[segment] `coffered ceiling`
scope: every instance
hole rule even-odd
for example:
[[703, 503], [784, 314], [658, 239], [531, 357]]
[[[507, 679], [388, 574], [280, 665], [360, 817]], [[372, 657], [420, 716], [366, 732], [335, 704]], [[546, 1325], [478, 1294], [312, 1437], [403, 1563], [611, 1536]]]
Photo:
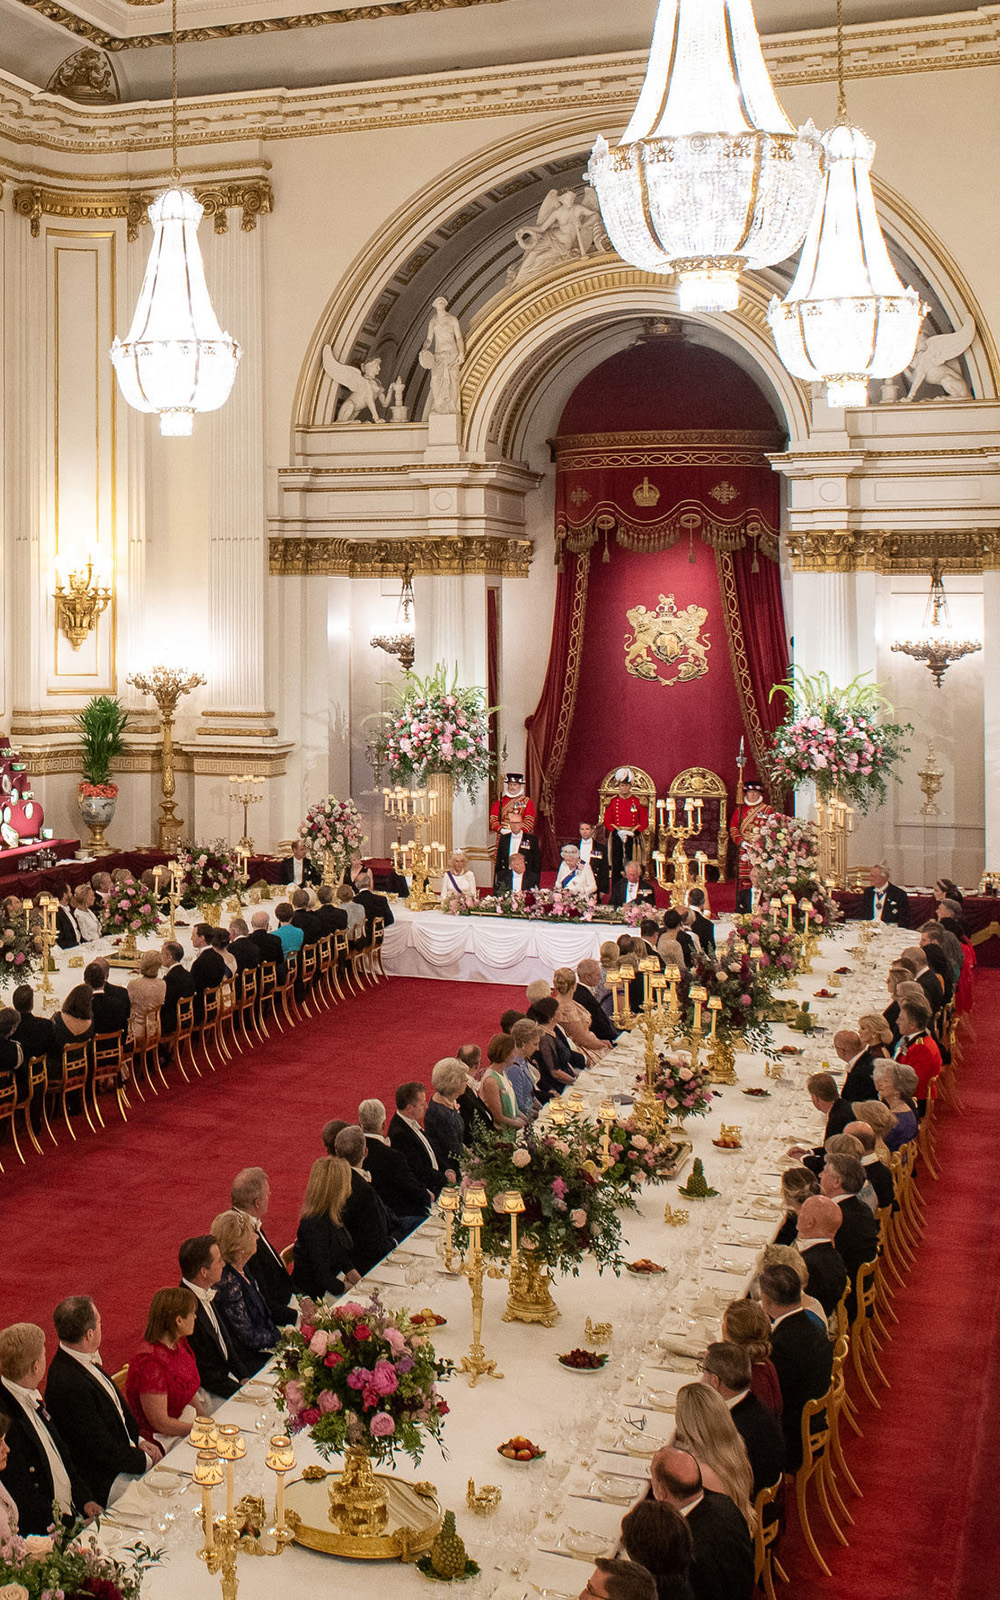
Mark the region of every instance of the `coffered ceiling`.
[[[182, 95], [215, 94], [276, 87], [299, 88], [461, 69], [646, 49], [649, 41], [657, 0], [438, 0], [382, 0], [360, 5], [344, 0], [185, 0], [178, 0], [180, 38], [179, 71]], [[0, 0], [0, 68], [43, 90], [67, 57], [84, 46], [97, 46], [111, 57], [122, 101], [164, 99], [170, 91], [170, 0]], [[850, 30], [891, 20], [936, 19], [970, 12], [1000, 24], [1000, 5], [972, 7], [949, 0], [845, 0], [845, 19]], [[829, 29], [835, 20], [835, 0], [756, 0], [757, 21], [762, 35]]]

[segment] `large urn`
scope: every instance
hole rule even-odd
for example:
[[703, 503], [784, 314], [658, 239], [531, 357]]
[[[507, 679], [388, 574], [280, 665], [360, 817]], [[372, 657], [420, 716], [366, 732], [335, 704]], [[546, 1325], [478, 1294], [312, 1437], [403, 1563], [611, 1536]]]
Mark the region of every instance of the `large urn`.
[[88, 848], [93, 855], [110, 854], [113, 848], [106, 842], [105, 831], [112, 821], [115, 812], [118, 793], [118, 785], [105, 785], [97, 786], [81, 783], [78, 789], [78, 802], [83, 822], [89, 831]]

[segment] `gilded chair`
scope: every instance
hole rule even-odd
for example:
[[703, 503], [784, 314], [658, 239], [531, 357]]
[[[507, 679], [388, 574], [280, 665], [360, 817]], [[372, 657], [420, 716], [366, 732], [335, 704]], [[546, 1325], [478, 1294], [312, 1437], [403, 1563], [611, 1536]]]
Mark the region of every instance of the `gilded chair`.
[[[16, 1153], [22, 1165], [26, 1164], [24, 1156], [17, 1138], [16, 1121], [16, 1114], [19, 1107], [18, 1093], [13, 1081], [0, 1089], [0, 1127], [5, 1122], [9, 1124], [13, 1143]], [[0, 1161], [0, 1174], [5, 1170]]]
[[114, 1091], [122, 1120], [127, 1122], [126, 1107], [128, 1103], [125, 1091], [125, 1061], [122, 1036], [118, 1031], [94, 1035], [93, 1040], [93, 1072], [90, 1086], [94, 1112], [101, 1126], [105, 1126], [98, 1100], [100, 1090], [107, 1089]]
[[337, 1000], [332, 981], [334, 966], [333, 933], [324, 936], [317, 944], [317, 972], [316, 985], [317, 993], [323, 997], [327, 1005], [335, 1004]]
[[841, 1544], [847, 1545], [848, 1541], [836, 1521], [829, 1498], [827, 1461], [831, 1438], [830, 1418], [833, 1404], [833, 1383], [824, 1396], [807, 1401], [802, 1411], [801, 1428], [803, 1452], [802, 1464], [795, 1475], [796, 1502], [800, 1527], [807, 1548], [821, 1570], [828, 1577], [833, 1576], [818, 1547], [809, 1518], [808, 1493], [810, 1484], [814, 1483], [820, 1507], [827, 1522]]
[[72, 1139], [76, 1143], [76, 1135], [70, 1121], [68, 1103], [70, 1095], [79, 1093], [84, 1114], [91, 1131], [97, 1131], [91, 1118], [88, 1102], [88, 1091], [91, 1069], [91, 1050], [89, 1042], [74, 1043], [63, 1046], [61, 1068], [50, 1087], [60, 1098], [63, 1118]]
[[277, 1022], [276, 1012], [278, 987], [276, 962], [264, 961], [258, 969], [258, 1018], [263, 1037], [269, 1040], [271, 1036], [267, 1024], [267, 1008], [269, 1008], [272, 1019]]
[[755, 1582], [758, 1587], [762, 1588], [767, 1600], [776, 1600], [774, 1585], [774, 1547], [780, 1534], [781, 1522], [776, 1511], [765, 1518], [766, 1507], [773, 1506], [783, 1488], [783, 1479], [779, 1478], [773, 1485], [761, 1489], [754, 1502], [754, 1544]]
[[377, 979], [387, 977], [382, 960], [382, 948], [384, 943], [385, 929], [384, 919], [376, 916], [373, 921], [373, 936], [370, 951], [370, 962], [371, 968]]
[[178, 998], [176, 1013], [176, 1025], [172, 1033], [163, 1037], [163, 1042], [171, 1051], [170, 1064], [176, 1064], [185, 1082], [189, 1084], [190, 1080], [185, 1067], [185, 1056], [197, 1077], [202, 1075], [195, 1056], [193, 1046], [193, 1037], [195, 1029], [194, 999], [191, 995]]
[[617, 797], [618, 789], [614, 776], [621, 767], [628, 767], [632, 774], [632, 795], [648, 810], [648, 827], [640, 834], [640, 859], [644, 873], [648, 870], [656, 838], [656, 789], [654, 781], [646, 771], [630, 762], [621, 762], [606, 775], [601, 784], [599, 791], [597, 824], [602, 825], [606, 808], [611, 801]]
[[876, 1265], [873, 1261], [860, 1265], [856, 1281], [856, 1310], [850, 1337], [850, 1352], [856, 1376], [867, 1398], [876, 1409], [882, 1409], [870, 1382], [870, 1374], [875, 1375], [885, 1388], [891, 1387], [878, 1363], [872, 1313], [875, 1301], [875, 1277]]
[[850, 1470], [844, 1454], [840, 1436], [839, 1426], [841, 1415], [847, 1413], [847, 1394], [844, 1368], [849, 1352], [849, 1340], [845, 1337], [838, 1337], [834, 1347], [831, 1388], [830, 1427], [830, 1449], [827, 1461], [830, 1491], [848, 1523], [853, 1526], [853, 1520], [840, 1495], [835, 1476], [835, 1468], [843, 1474], [853, 1494], [860, 1498], [864, 1497]]
[[53, 1145], [57, 1146], [58, 1142], [49, 1122], [46, 1099], [48, 1091], [48, 1077], [47, 1060], [45, 1056], [30, 1057], [27, 1064], [29, 1094], [27, 1104], [24, 1109], [25, 1126], [31, 1140], [38, 1152], [42, 1154], [42, 1148], [37, 1139], [32, 1118], [32, 1108], [36, 1106], [40, 1109], [42, 1121]]
[[[675, 814], [679, 824], [685, 821], [684, 802], [702, 800], [701, 830], [684, 843], [684, 848], [690, 859], [701, 850], [707, 857], [706, 866], [716, 866], [720, 882], [726, 878], [726, 860], [729, 838], [728, 796], [724, 782], [716, 773], [703, 767], [692, 767], [680, 772], [671, 782], [667, 794], [675, 800]], [[672, 847], [664, 834], [661, 846], [669, 856]]]

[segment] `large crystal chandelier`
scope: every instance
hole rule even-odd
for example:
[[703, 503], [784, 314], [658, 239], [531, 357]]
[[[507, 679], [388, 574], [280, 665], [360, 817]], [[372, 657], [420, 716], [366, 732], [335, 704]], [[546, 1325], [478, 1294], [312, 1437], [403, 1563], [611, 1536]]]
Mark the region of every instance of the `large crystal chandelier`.
[[623, 259], [643, 269], [678, 274], [681, 309], [733, 310], [737, 305], [740, 271], [778, 263], [801, 245], [819, 188], [822, 164], [821, 139], [810, 122], [797, 132], [779, 104], [764, 61], [750, 0], [660, 0], [644, 84], [634, 113], [618, 147], [612, 151], [602, 136], [596, 141], [588, 168], [609, 237]]
[[836, 406], [865, 406], [868, 378], [887, 378], [900, 372], [911, 363], [925, 309], [916, 291], [904, 287], [891, 263], [876, 212], [869, 174], [876, 147], [864, 132], [848, 122], [844, 87], [842, 0], [838, 0], [838, 123], [822, 135], [827, 161], [821, 193], [804, 243], [796, 276], [784, 301], [773, 298], [767, 312], [778, 353], [785, 367], [797, 377], [826, 383], [827, 403]]
[[241, 352], [240, 346], [219, 324], [209, 296], [196, 232], [204, 210], [192, 192], [181, 188], [177, 152], [177, 0], [172, 0], [172, 186], [149, 206], [148, 213], [153, 230], [153, 240], [137, 305], [126, 339], [113, 341], [111, 357], [125, 401], [138, 411], [159, 413], [161, 435], [190, 435], [194, 413], [216, 410], [229, 398]]
[[940, 689], [944, 675], [950, 664], [982, 649], [981, 641], [974, 639], [957, 639], [952, 631], [949, 608], [943, 581], [943, 567], [939, 561], [934, 561], [932, 568], [932, 579], [921, 632], [916, 638], [894, 640], [890, 647], [892, 652], [905, 654], [913, 660], [925, 663], [934, 677], [936, 686]]

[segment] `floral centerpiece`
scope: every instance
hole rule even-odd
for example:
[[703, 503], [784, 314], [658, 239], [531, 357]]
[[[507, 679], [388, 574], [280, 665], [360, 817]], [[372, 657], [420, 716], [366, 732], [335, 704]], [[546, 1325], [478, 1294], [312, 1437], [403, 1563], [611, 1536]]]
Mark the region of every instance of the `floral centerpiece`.
[[863, 812], [886, 799], [888, 777], [907, 747], [903, 741], [913, 727], [879, 719], [892, 710], [877, 684], [865, 684], [860, 676], [843, 688], [833, 686], [825, 672], [811, 678], [796, 669], [785, 684], [775, 686], [771, 692], [785, 694], [790, 705], [785, 719], [773, 735], [767, 764], [772, 781], [780, 788], [797, 788], [811, 780], [822, 799], [835, 795]]
[[765, 898], [778, 897], [789, 891], [802, 894], [818, 883], [819, 845], [817, 830], [814, 822], [772, 811], [762, 818], [748, 834], [743, 845], [748, 868], [756, 870], [758, 884]]
[[324, 869], [324, 881], [339, 881], [351, 860], [359, 853], [365, 837], [363, 817], [352, 799], [339, 800], [332, 793], [310, 808], [299, 830], [299, 836], [306, 840], [315, 863]]
[[772, 986], [782, 982], [796, 970], [801, 939], [797, 931], [788, 931], [786, 915], [772, 916], [768, 914], [754, 913], [738, 915], [733, 919], [734, 927], [751, 950], [759, 947], [762, 953], [758, 969], [761, 979]]
[[326, 1458], [354, 1447], [379, 1460], [390, 1461], [398, 1449], [418, 1464], [428, 1437], [440, 1442], [444, 1418], [449, 1409], [434, 1385], [450, 1371], [450, 1363], [438, 1359], [428, 1337], [414, 1326], [406, 1311], [390, 1312], [374, 1295], [368, 1303], [342, 1302], [333, 1307], [303, 1301], [301, 1327], [286, 1330], [276, 1350], [277, 1405], [287, 1413], [290, 1433], [308, 1430], [318, 1452]]
[[[723, 1003], [716, 1015], [716, 1033], [729, 1042], [740, 1036], [746, 1040], [748, 1049], [774, 1054], [769, 1022], [771, 1012], [770, 981], [759, 970], [760, 964], [750, 958], [750, 945], [734, 929], [728, 940], [717, 947], [714, 957], [698, 951], [692, 981], [706, 988], [709, 1000], [717, 995]], [[693, 1005], [688, 1000], [688, 1026], [693, 1020]], [[703, 1012], [703, 1020], [707, 1019], [707, 1012]]]
[[31, 1541], [16, 1538], [6, 1554], [0, 1554], [0, 1591], [17, 1593], [18, 1588], [32, 1600], [139, 1600], [144, 1572], [159, 1562], [161, 1555], [140, 1542], [134, 1543], [127, 1552], [128, 1560], [115, 1560], [103, 1553], [91, 1538], [81, 1518], [65, 1523], [57, 1520], [51, 1549], [45, 1553], [33, 1553]]
[[28, 979], [38, 960], [37, 935], [30, 927], [28, 913], [22, 910], [5, 917], [0, 927], [0, 991], [12, 984], [20, 984]]
[[694, 1062], [685, 1056], [660, 1052], [658, 1056], [651, 1086], [654, 1094], [663, 1104], [672, 1119], [678, 1123], [689, 1116], [705, 1116], [712, 1107], [713, 1094], [711, 1070], [707, 1061]]
[[156, 931], [159, 919], [159, 911], [156, 896], [139, 881], [131, 877], [121, 883], [114, 883], [105, 903], [103, 918], [103, 932], [105, 936], [118, 935], [122, 953], [127, 956], [136, 954], [136, 939]]
[[176, 859], [180, 868], [180, 893], [185, 902], [211, 908], [221, 907], [226, 898], [243, 892], [247, 885], [246, 874], [238, 855], [220, 838], [207, 845], [184, 845], [177, 851]]
[[379, 768], [384, 768], [395, 785], [422, 788], [432, 773], [447, 773], [473, 800], [479, 787], [488, 779], [491, 762], [488, 737], [488, 708], [483, 687], [457, 687], [457, 669], [450, 684], [445, 665], [441, 662], [425, 680], [408, 673], [395, 707], [386, 713], [383, 728], [375, 743], [375, 761]]
[[676, 1175], [678, 1161], [684, 1147], [668, 1140], [657, 1143], [646, 1136], [633, 1119], [624, 1119], [611, 1124], [590, 1129], [592, 1158], [600, 1167], [604, 1182], [619, 1191], [627, 1199], [645, 1183], [654, 1184], [667, 1181]]
[[444, 911], [456, 915], [481, 915], [533, 920], [585, 922], [593, 921], [597, 905], [585, 896], [561, 889], [543, 889], [539, 888], [498, 894], [480, 898], [469, 895], [452, 898], [440, 908]]

